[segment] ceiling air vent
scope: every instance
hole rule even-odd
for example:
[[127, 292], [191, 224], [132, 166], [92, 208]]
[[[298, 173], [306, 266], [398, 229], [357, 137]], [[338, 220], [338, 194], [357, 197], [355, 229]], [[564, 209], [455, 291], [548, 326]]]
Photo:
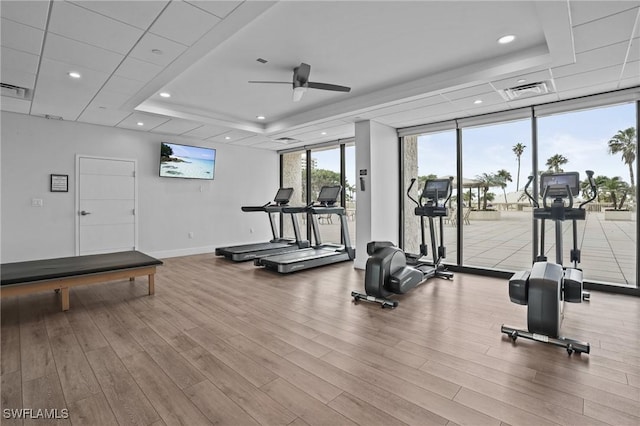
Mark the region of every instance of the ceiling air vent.
[[26, 88], [21, 87], [4, 83], [0, 83], [1, 91], [1, 95], [4, 96], [22, 99], [30, 100], [31, 90]]
[[297, 142], [300, 142], [296, 139], [287, 137], [282, 137], [274, 140], [277, 142], [285, 144], [289, 144]]
[[507, 101], [529, 98], [539, 96], [555, 92], [555, 88], [551, 79], [546, 81], [538, 82], [526, 84], [505, 89], [499, 91], [502, 97]]

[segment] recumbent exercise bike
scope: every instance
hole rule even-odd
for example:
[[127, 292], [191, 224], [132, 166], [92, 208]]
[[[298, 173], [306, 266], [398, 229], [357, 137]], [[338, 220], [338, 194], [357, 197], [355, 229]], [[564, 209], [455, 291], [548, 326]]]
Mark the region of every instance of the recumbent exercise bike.
[[[448, 216], [448, 210], [446, 206], [451, 196], [452, 188], [452, 178], [427, 180], [419, 200], [416, 200], [409, 194], [416, 180], [414, 177], [407, 191], [407, 196], [416, 204], [415, 215], [420, 217], [421, 237], [420, 254], [407, 253], [387, 241], [375, 241], [367, 243], [367, 252], [370, 256], [366, 263], [365, 282], [365, 294], [353, 291], [351, 295], [355, 302], [362, 300], [381, 304], [382, 308], [396, 308], [400, 302], [387, 298], [394, 294], [403, 294], [433, 277], [438, 277], [449, 279], [453, 278], [453, 272], [446, 271], [440, 260], [446, 257], [446, 250], [443, 239], [443, 218]], [[428, 255], [428, 247], [425, 241], [425, 216], [429, 221], [431, 248], [433, 259], [433, 263], [425, 262], [420, 259]], [[439, 219], [439, 245], [436, 249], [436, 231], [434, 225], [434, 217]], [[426, 202], [422, 203], [423, 198]]]
[[[577, 247], [577, 221], [586, 219], [586, 212], [583, 207], [597, 197], [597, 188], [592, 171], [586, 170], [591, 194], [589, 199], [581, 203], [578, 208], [573, 207], [574, 201], [580, 190], [579, 172], [557, 173], [545, 173], [540, 176], [540, 190], [544, 207], [540, 207], [538, 202], [527, 190], [535, 176], [530, 176], [524, 191], [534, 205], [533, 218], [541, 221], [540, 242], [540, 252], [536, 256], [531, 270], [517, 272], [509, 279], [509, 294], [511, 302], [527, 306], [527, 330], [521, 330], [502, 325], [501, 332], [506, 334], [514, 341], [520, 337], [564, 347], [570, 355], [574, 352], [590, 353], [590, 344], [559, 336], [561, 323], [564, 315], [564, 302], [579, 303], [583, 300], [589, 300], [589, 293], [583, 291], [583, 272], [578, 267], [580, 260], [580, 251]], [[572, 220], [573, 247], [569, 254], [574, 267], [563, 267], [562, 223], [566, 220]], [[555, 224], [555, 243], [556, 263], [549, 262], [544, 254], [545, 220], [552, 220]], [[550, 206], [546, 200], [552, 200]]]

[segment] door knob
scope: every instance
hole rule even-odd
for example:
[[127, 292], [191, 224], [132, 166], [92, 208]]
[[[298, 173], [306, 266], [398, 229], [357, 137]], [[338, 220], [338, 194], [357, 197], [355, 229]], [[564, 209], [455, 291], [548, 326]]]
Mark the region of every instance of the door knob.
[[80, 215], [84, 216], [87, 215], [91, 214], [90, 212], [83, 210], [81, 212], [80, 210]]

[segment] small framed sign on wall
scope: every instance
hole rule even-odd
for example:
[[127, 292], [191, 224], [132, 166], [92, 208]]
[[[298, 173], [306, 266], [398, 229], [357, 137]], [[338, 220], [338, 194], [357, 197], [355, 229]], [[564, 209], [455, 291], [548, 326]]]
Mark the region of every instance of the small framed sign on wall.
[[56, 174], [50, 174], [50, 192], [68, 192], [68, 175]]

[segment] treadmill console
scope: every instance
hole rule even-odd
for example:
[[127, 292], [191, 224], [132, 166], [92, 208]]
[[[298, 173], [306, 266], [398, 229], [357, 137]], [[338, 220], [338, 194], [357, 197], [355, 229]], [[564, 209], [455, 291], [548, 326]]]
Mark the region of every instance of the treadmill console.
[[321, 189], [317, 199], [317, 202], [323, 205], [331, 206], [335, 204], [337, 201], [342, 189], [342, 185], [337, 185], [335, 186], [323, 186]]
[[567, 172], [565, 173], [545, 173], [541, 175], [541, 185], [540, 193], [545, 196], [551, 198], [566, 198], [578, 196], [580, 189], [580, 181], [578, 172]]
[[292, 188], [280, 188], [277, 193], [274, 199], [274, 202], [279, 205], [287, 205], [289, 202], [294, 191], [294, 189]]
[[451, 179], [447, 178], [445, 179], [435, 179], [427, 180], [424, 187], [422, 194], [422, 198], [434, 200], [438, 200], [448, 198], [450, 191]]

